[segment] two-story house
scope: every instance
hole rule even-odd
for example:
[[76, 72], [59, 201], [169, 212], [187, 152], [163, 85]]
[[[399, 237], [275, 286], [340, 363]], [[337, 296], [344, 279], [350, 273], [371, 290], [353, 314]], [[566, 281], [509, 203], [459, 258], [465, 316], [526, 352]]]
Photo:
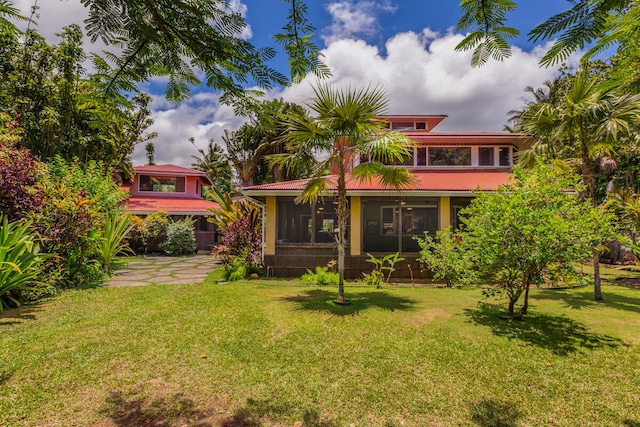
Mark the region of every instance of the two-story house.
[[[398, 251], [406, 260], [396, 267], [395, 277], [427, 277], [418, 262], [419, 248], [414, 236], [435, 235], [436, 231], [451, 226], [458, 227], [458, 212], [469, 204], [476, 191], [491, 191], [508, 182], [515, 153], [530, 146], [533, 140], [526, 135], [498, 132], [437, 132], [433, 130], [447, 115], [424, 116], [384, 116], [390, 129], [399, 130], [417, 143], [412, 154], [400, 167], [409, 168], [415, 178], [412, 184], [400, 192], [381, 186], [377, 181], [363, 182], [347, 178], [347, 192], [350, 211], [345, 276], [352, 278], [361, 277], [362, 271], [371, 271], [373, 266], [367, 262], [367, 252], [377, 257]], [[298, 204], [294, 201], [306, 184], [306, 179], [247, 187], [242, 193], [265, 204], [264, 241], [264, 264], [275, 276], [296, 277], [317, 266], [325, 265], [337, 256], [332, 232], [337, 222], [331, 191], [315, 205]], [[367, 160], [354, 158], [354, 164]]]
[[199, 251], [209, 251], [214, 242], [215, 237], [213, 224], [208, 222], [207, 218], [211, 216], [210, 208], [220, 208], [217, 203], [203, 199], [203, 189], [213, 184], [207, 174], [203, 172], [173, 165], [151, 165], [134, 167], [135, 175], [133, 182], [124, 184], [122, 188], [129, 189], [130, 197], [125, 201], [128, 211], [137, 215], [146, 215], [159, 211], [166, 211], [169, 215], [178, 217], [191, 216], [194, 220], [195, 235]]

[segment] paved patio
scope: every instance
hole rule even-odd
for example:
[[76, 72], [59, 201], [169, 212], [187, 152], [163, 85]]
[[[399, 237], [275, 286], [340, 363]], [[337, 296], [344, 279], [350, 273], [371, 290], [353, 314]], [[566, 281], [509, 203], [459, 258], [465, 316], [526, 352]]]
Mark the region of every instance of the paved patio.
[[203, 281], [207, 276], [219, 263], [210, 254], [184, 257], [154, 256], [138, 257], [128, 263], [124, 268], [117, 270], [110, 279], [104, 282], [103, 286], [142, 286], [154, 284], [189, 284]]

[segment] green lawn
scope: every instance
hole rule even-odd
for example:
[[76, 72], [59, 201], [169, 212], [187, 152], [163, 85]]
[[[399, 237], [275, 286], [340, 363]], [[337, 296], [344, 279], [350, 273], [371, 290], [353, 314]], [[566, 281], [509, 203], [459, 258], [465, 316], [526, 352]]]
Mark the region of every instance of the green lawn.
[[349, 285], [345, 291], [353, 304], [345, 308], [332, 305], [336, 289], [303, 287], [266, 281], [225, 284], [206, 283], [174, 286], [155, 286], [72, 291], [43, 304], [6, 312], [0, 319], [0, 426], [291, 426], [299, 420], [306, 426], [640, 426], [640, 290], [604, 284], [605, 303], [592, 302], [592, 289], [533, 290], [529, 318], [524, 321], [505, 321], [498, 317], [500, 307], [479, 304], [480, 290], [405, 286], [379, 290]]

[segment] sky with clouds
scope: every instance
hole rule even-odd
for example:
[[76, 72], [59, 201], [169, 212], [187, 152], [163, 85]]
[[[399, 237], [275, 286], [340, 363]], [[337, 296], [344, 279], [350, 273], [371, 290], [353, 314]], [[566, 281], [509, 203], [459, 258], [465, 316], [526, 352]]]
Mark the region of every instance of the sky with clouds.
[[[310, 19], [317, 28], [316, 43], [321, 46], [325, 61], [332, 71], [330, 82], [338, 87], [358, 87], [364, 84], [381, 85], [386, 89], [390, 102], [390, 114], [446, 114], [450, 116], [436, 128], [442, 131], [500, 131], [506, 122], [509, 111], [519, 107], [528, 99], [523, 89], [528, 86], [540, 87], [544, 81], [553, 78], [554, 70], [539, 67], [538, 62], [548, 46], [531, 44], [526, 37], [526, 31], [566, 7], [567, 3], [557, 0], [521, 1], [518, 11], [511, 16], [510, 24], [520, 28], [525, 34], [515, 40], [512, 57], [502, 62], [491, 62], [480, 68], [470, 67], [470, 52], [457, 53], [453, 49], [465, 36], [454, 31], [460, 12], [456, 1], [411, 0], [307, 0]], [[139, 86], [153, 96], [152, 109], [155, 122], [150, 131], [157, 132], [155, 159], [157, 164], [170, 163], [189, 167], [197, 150], [187, 141], [193, 136], [198, 147], [205, 147], [210, 138], [221, 144], [224, 130], [232, 131], [240, 127], [244, 119], [234, 115], [230, 107], [219, 105], [218, 94], [198, 88], [190, 100], [176, 105], [167, 103], [158, 84], [152, 83]], [[287, 4], [279, 0], [231, 0], [232, 7], [244, 15], [249, 25], [241, 35], [257, 46], [273, 45], [272, 38], [286, 22]], [[79, 0], [39, 0], [37, 30], [52, 43], [57, 43], [56, 33], [70, 23], [81, 23], [86, 17], [86, 11]], [[303, 104], [309, 100], [314, 79], [310, 75], [300, 84], [267, 92], [267, 98], [279, 98]], [[136, 165], [146, 163], [144, 147], [139, 145], [132, 156]], [[13, 4], [28, 16], [33, 0], [14, 0]], [[286, 58], [280, 54], [272, 66], [286, 73]], [[86, 40], [85, 50], [98, 52], [105, 48], [99, 43], [92, 45]]]

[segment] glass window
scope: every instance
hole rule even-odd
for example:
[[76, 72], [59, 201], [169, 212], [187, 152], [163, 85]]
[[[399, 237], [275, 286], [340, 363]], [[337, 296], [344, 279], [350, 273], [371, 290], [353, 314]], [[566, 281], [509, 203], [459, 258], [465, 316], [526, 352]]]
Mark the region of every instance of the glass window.
[[500, 147], [499, 150], [499, 166], [511, 166], [511, 158], [510, 147]]
[[417, 157], [416, 161], [416, 165], [419, 166], [425, 166], [427, 165], [426, 161], [427, 155], [427, 151], [426, 147], [418, 147], [416, 150]]
[[426, 130], [426, 122], [417, 122], [415, 126], [415, 129], [418, 130]]
[[479, 166], [494, 166], [494, 147], [481, 147], [477, 150], [479, 150]]
[[414, 164], [414, 150], [412, 149], [410, 149], [410, 155], [407, 156], [403, 158], [403, 163], [401, 163], [405, 166], [413, 166]]
[[161, 192], [185, 192], [185, 177], [157, 177], [141, 175], [140, 178], [140, 191]]
[[297, 204], [292, 200], [279, 200], [277, 206], [277, 244], [296, 243], [333, 243], [335, 230], [337, 223], [337, 217], [335, 211], [335, 205], [328, 201], [325, 203], [319, 203], [314, 206], [307, 204]]
[[401, 122], [397, 121], [399, 122], [392, 122], [391, 124], [391, 128], [395, 130], [413, 130], [414, 128], [414, 123], [412, 122]]
[[432, 148], [430, 147], [428, 151], [429, 153], [429, 166], [471, 166], [471, 147], [440, 147]]

